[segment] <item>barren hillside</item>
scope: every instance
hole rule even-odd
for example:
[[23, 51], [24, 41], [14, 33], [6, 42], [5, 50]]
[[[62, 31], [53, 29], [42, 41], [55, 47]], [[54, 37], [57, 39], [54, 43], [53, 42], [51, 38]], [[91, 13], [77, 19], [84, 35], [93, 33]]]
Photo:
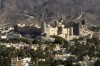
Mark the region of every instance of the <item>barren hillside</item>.
[[29, 22], [34, 23], [38, 23], [42, 21], [48, 22], [52, 22], [60, 18], [62, 18], [66, 20], [74, 19], [78, 17], [79, 16], [81, 12], [85, 12], [85, 17], [82, 17], [87, 19], [87, 22], [95, 24], [100, 24], [99, 22], [100, 20], [100, 12], [99, 14], [100, 8], [100, 0], [0, 0], [0, 23], [8, 23], [12, 24], [16, 22], [26, 22], [31, 23]]

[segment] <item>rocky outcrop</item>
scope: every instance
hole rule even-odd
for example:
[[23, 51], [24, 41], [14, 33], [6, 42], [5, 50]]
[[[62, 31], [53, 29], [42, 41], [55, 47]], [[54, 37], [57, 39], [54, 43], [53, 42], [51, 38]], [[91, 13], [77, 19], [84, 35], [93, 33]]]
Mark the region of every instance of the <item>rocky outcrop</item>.
[[[68, 20], [76, 19], [80, 14], [81, 12], [85, 12], [85, 17], [83, 18], [86, 18], [89, 23], [94, 23], [99, 24], [100, 18], [100, 12], [99, 14], [100, 8], [100, 0], [0, 0], [0, 23], [10, 23], [12, 24], [16, 22], [42, 22], [40, 21], [50, 22], [54, 21], [60, 18], [62, 18]], [[29, 21], [28, 19], [31, 17], [25, 16], [25, 14], [31, 16], [35, 17]]]

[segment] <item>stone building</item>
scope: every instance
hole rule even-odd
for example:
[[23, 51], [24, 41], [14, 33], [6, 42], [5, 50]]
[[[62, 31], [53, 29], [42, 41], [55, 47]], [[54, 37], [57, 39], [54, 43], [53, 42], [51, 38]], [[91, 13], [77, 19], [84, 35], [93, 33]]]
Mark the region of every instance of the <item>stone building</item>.
[[29, 63], [31, 63], [31, 58], [27, 58], [29, 57], [23, 59], [19, 59], [18, 57], [16, 58], [11, 58], [11, 66], [29, 66]]
[[12, 58], [11, 61], [11, 66], [21, 66], [22, 60], [18, 60], [18, 58]]
[[89, 36], [87, 35], [91, 36], [93, 33], [86, 28], [85, 20], [83, 20], [80, 22], [72, 22], [64, 23], [62, 19], [59, 23], [57, 20], [57, 23], [56, 21], [54, 25], [47, 25], [44, 21], [42, 24], [42, 28], [41, 26], [42, 30], [42, 33], [46, 36], [57, 35], [62, 37], [63, 38], [64, 38], [69, 41], [70, 40], [72, 40], [74, 38], [78, 38], [84, 36]]
[[31, 24], [32, 25], [22, 24], [16, 24], [14, 28], [15, 30], [16, 31], [23, 34], [31, 34], [36, 33], [34, 34], [41, 33], [41, 27], [40, 26]]
[[18, 24], [15, 26], [15, 30], [20, 33], [29, 34], [39, 34], [44, 36], [48, 36], [47, 37], [52, 35], [56, 35], [66, 39], [67, 41], [68, 39], [68, 41], [73, 39], [74, 38], [78, 38], [84, 36], [92, 36], [93, 32], [89, 31], [86, 27], [86, 23], [85, 20], [83, 20], [79, 22], [75, 21], [77, 22], [74, 21], [70, 22], [65, 22], [62, 20], [54, 22], [53, 26], [52, 24], [50, 25], [46, 24], [46, 22], [42, 22], [41, 26], [35, 25], [30, 25], [22, 24]]

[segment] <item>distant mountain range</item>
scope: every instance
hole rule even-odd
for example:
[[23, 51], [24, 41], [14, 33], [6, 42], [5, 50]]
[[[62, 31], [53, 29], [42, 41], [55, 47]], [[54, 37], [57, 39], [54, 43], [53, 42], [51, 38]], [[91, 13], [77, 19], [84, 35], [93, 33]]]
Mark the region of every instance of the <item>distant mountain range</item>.
[[83, 16], [82, 17], [82, 18], [87, 20], [87, 22], [92, 24], [96, 24], [100, 25], [99, 20], [100, 22], [100, 0], [0, 0], [0, 21], [1, 25], [3, 22], [3, 24], [5, 23], [14, 24], [15, 22], [24, 23], [22, 22], [29, 23], [39, 23], [43, 21], [48, 22], [52, 22], [56, 21], [56, 20], [61, 18], [67, 21], [70, 20], [76, 19], [81, 13], [82, 12], [84, 12]]

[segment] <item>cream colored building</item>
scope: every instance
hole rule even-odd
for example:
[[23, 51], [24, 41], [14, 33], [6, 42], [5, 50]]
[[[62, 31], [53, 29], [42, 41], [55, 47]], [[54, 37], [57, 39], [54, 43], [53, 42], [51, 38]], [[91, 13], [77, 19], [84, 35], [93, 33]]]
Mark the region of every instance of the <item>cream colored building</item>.
[[12, 58], [11, 61], [11, 66], [29, 66], [30, 61], [31, 63], [31, 58], [18, 59], [18, 57], [16, 58]]
[[18, 60], [18, 58], [12, 58], [11, 61], [11, 66], [21, 66], [22, 60]]
[[93, 32], [88, 30], [85, 24], [85, 21], [82, 22], [84, 23], [80, 22], [71, 22], [64, 24], [63, 23], [62, 19], [59, 23], [58, 21], [54, 24], [56, 25], [50, 26], [52, 25], [48, 25], [44, 22], [43, 22], [41, 27], [42, 29], [42, 33], [46, 36], [56, 35], [61, 37], [64, 38], [69, 41], [69, 40], [73, 40], [72, 39], [81, 37], [85, 36], [89, 36], [91, 38], [93, 36]]
[[93, 32], [88, 30], [85, 23], [85, 20], [83, 20], [79, 22], [72, 22], [74, 21], [70, 22], [65, 22], [62, 20], [58, 21], [56, 21], [53, 26], [52, 24], [49, 25], [45, 23], [47, 22], [44, 22], [40, 25], [42, 26], [37, 25], [33, 26], [35, 25], [29, 25], [21, 24], [17, 24], [15, 29], [17, 29], [15, 30], [19, 32], [19, 33], [34, 34], [38, 34], [38, 32], [41, 36], [41, 34], [48, 37], [48, 36], [55, 35], [59, 36], [63, 38], [64, 38], [69, 41], [69, 40], [73, 40], [72, 39], [81, 37], [85, 36], [89, 36], [91, 38], [93, 34]]

